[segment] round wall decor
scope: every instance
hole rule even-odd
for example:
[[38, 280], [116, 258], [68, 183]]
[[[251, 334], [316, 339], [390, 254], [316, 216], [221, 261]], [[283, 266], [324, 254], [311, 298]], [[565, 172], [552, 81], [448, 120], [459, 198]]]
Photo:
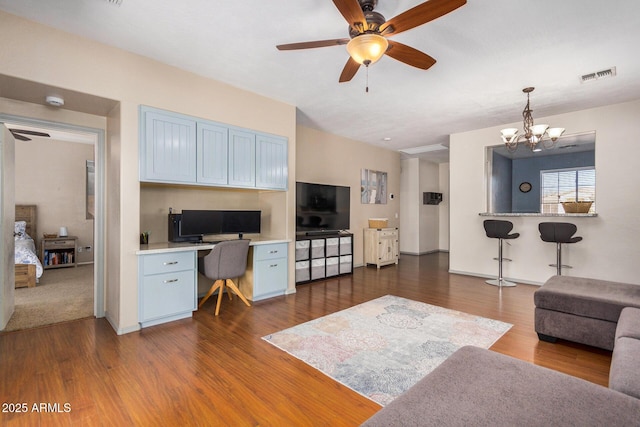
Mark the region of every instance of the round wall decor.
[[519, 186], [519, 190], [524, 193], [525, 193], [529, 192], [532, 188], [532, 185], [528, 182], [522, 182]]

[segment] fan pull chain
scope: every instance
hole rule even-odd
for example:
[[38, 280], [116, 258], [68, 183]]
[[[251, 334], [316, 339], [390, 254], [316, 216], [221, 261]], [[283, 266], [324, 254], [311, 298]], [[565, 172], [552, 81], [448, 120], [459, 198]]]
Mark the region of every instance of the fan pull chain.
[[368, 67], [368, 63], [366, 66], [366, 93], [370, 92], [369, 91], [369, 87], [368, 84], [369, 80]]

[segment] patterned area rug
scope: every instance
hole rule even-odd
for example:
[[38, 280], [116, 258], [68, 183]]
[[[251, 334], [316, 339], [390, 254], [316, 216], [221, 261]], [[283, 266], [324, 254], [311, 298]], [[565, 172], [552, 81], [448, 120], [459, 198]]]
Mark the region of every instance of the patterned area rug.
[[384, 406], [401, 394], [430, 372], [460, 347], [467, 345], [488, 348], [511, 328], [511, 324], [476, 316], [394, 296], [388, 295], [321, 318], [264, 337], [262, 338], [366, 397]]

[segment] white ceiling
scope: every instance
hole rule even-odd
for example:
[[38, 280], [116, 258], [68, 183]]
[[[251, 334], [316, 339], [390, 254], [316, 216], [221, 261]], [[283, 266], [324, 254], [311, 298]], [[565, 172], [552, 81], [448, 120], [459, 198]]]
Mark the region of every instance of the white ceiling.
[[[123, 0], [118, 7], [116, 0], [0, 0], [1, 10], [136, 53], [297, 106], [298, 123], [352, 139], [396, 150], [435, 144], [448, 145], [448, 134], [520, 121], [526, 98], [521, 88], [535, 86], [531, 99], [534, 118], [640, 99], [640, 56], [636, 53], [640, 39], [640, 0], [468, 0], [466, 5], [434, 21], [395, 36], [394, 40], [426, 52], [439, 62], [426, 72], [385, 57], [369, 68], [369, 93], [365, 93], [366, 73], [363, 66], [350, 83], [337, 83], [348, 55], [344, 46], [281, 52], [274, 47], [279, 44], [347, 37], [347, 24], [331, 0], [185, 0], [179, 1]], [[418, 0], [380, 0], [376, 10], [389, 19], [423, 1]], [[618, 76], [583, 84], [579, 76], [616, 66]], [[447, 149], [425, 154], [434, 161], [447, 161]]]

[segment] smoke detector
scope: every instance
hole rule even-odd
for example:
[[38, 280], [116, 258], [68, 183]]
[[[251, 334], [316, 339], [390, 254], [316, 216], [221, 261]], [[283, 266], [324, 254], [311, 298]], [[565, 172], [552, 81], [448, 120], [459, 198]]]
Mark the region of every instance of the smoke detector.
[[64, 99], [60, 97], [56, 96], [46, 96], [46, 103], [52, 106], [56, 107], [60, 107], [64, 105]]

